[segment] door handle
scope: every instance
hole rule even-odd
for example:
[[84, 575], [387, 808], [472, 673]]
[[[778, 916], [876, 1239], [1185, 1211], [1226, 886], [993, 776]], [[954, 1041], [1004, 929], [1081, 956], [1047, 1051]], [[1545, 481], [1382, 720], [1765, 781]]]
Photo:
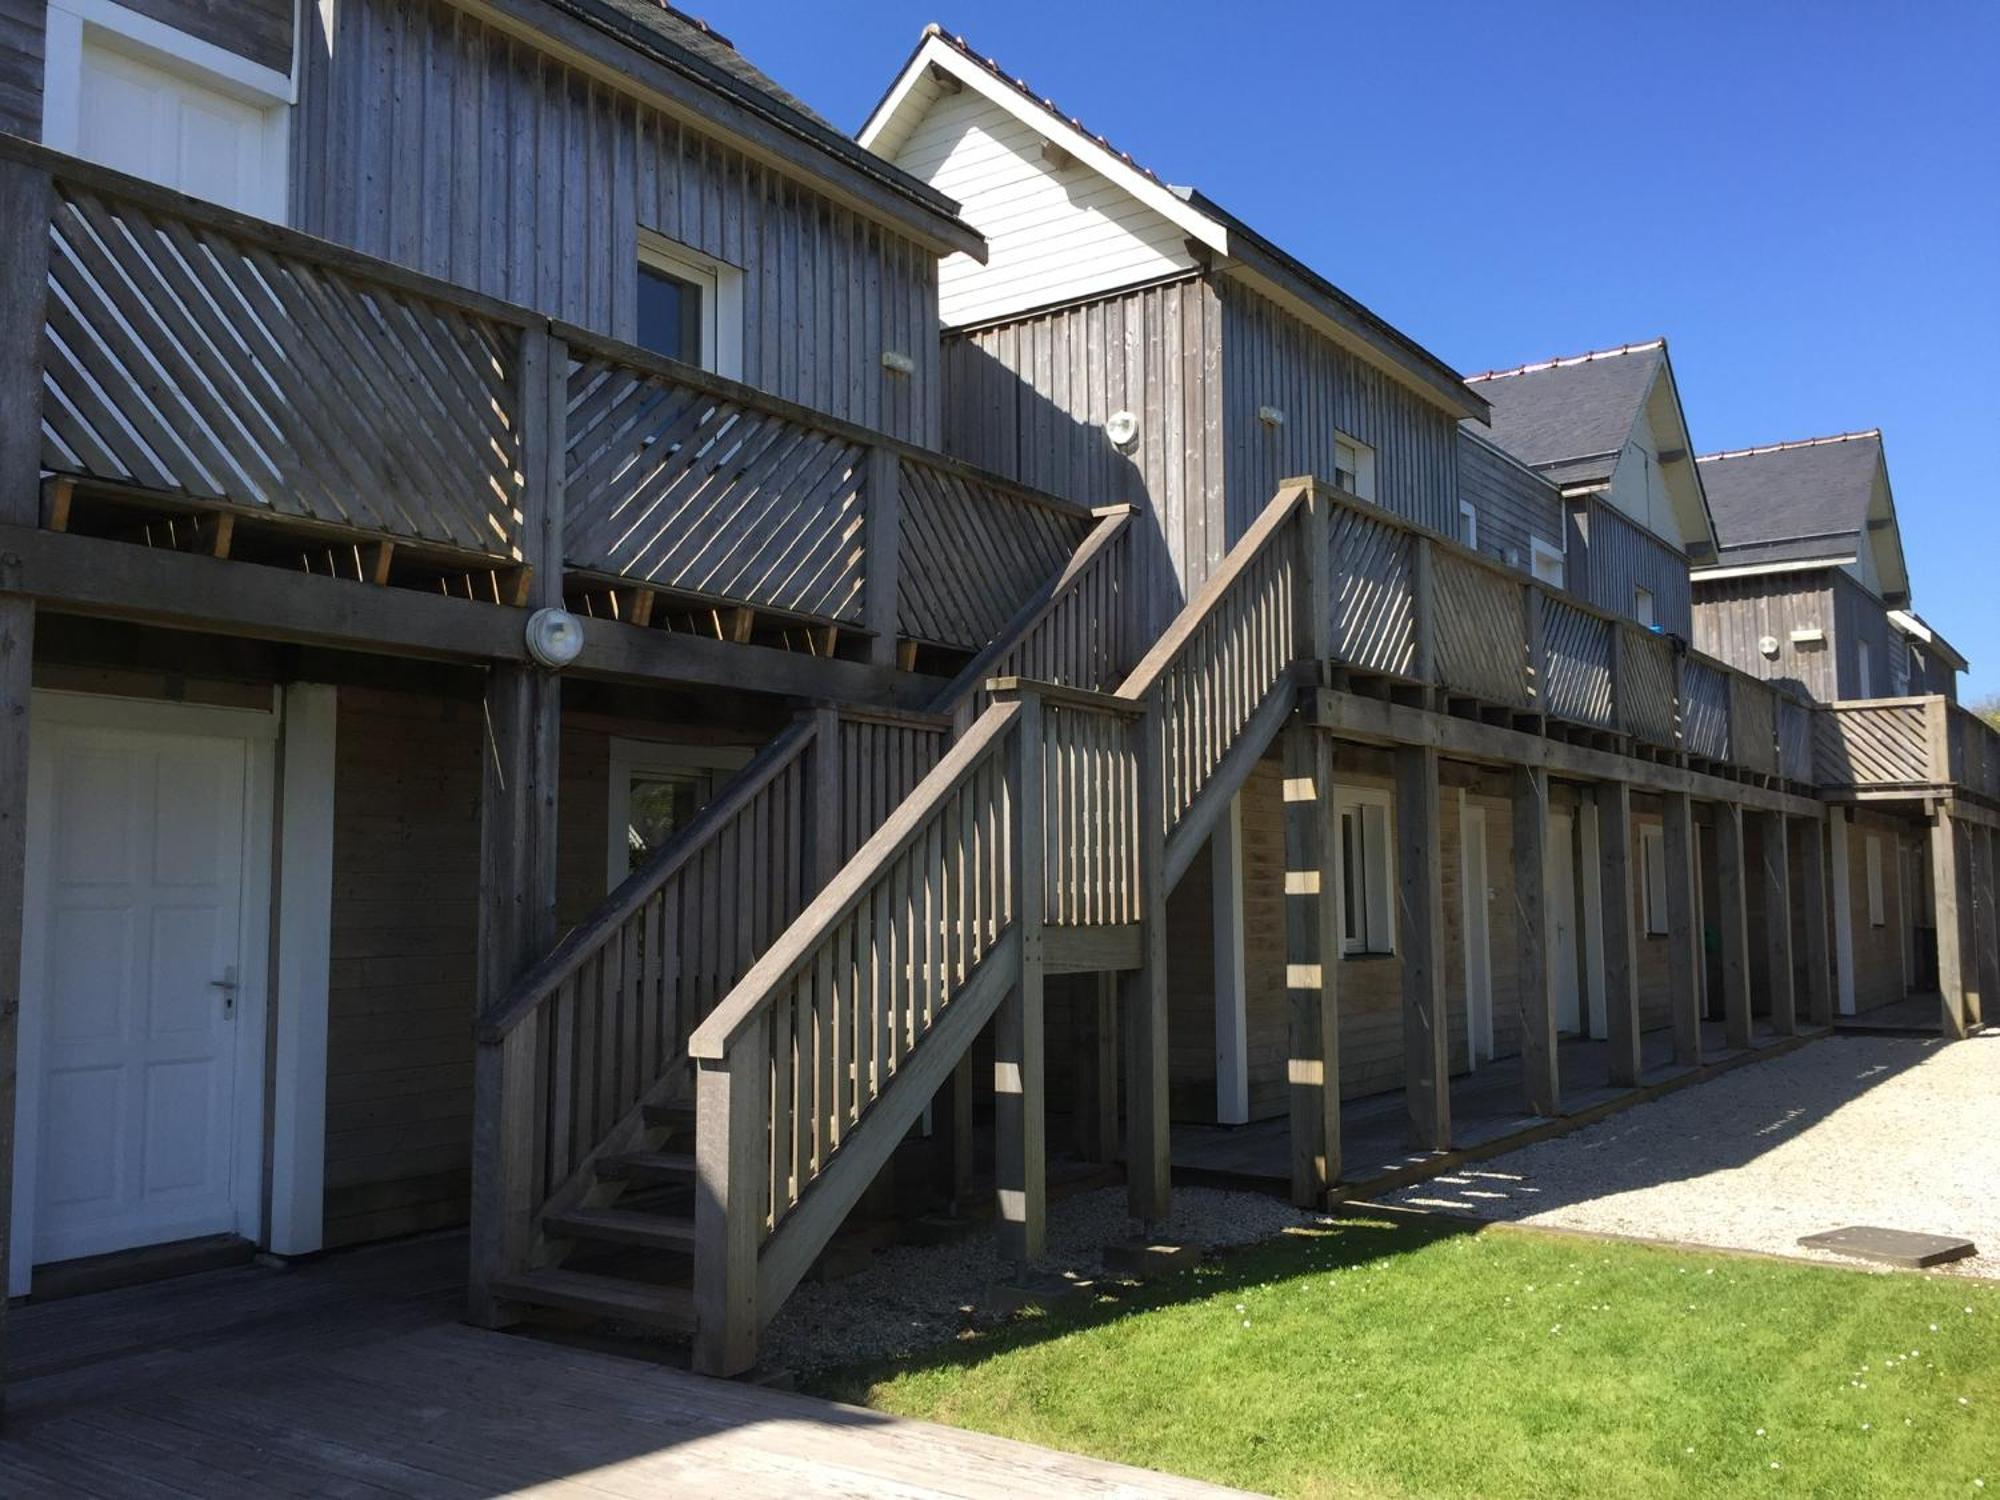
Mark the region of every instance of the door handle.
[[226, 967], [224, 977], [210, 981], [211, 985], [221, 990], [223, 995], [225, 1017], [233, 1019], [238, 988], [237, 969], [233, 964]]

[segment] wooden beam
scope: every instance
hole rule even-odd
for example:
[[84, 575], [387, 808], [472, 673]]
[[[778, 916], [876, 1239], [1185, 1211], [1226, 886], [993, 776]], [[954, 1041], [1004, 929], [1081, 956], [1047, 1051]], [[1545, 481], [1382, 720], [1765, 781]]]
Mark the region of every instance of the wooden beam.
[[770, 1097], [770, 1012], [760, 1011], [725, 1059], [700, 1059], [696, 1073], [696, 1113], [705, 1126], [696, 1132], [696, 1254], [693, 1290], [696, 1325], [692, 1363], [697, 1373], [718, 1376], [737, 1375], [754, 1364], [758, 1329], [759, 1250], [771, 1169], [768, 1148]]
[[1244, 918], [1241, 793], [1231, 800], [1210, 838], [1211, 896], [1216, 1094], [1216, 1122], [1230, 1126], [1249, 1122], [1248, 1023]]
[[1042, 942], [1046, 896], [1044, 882], [1043, 705], [1032, 691], [1019, 695], [1021, 711], [1010, 768], [1015, 833], [1010, 849], [1017, 973], [996, 1014], [994, 1028], [995, 1162], [999, 1258], [1020, 1268], [1043, 1255], [1046, 1233], [1045, 1077]]
[[1635, 790], [1652, 792], [1683, 791], [1700, 800], [1735, 803], [1755, 809], [1784, 811], [1797, 816], [1819, 816], [1823, 805], [1813, 799], [1666, 764], [1553, 740], [1537, 735], [1329, 689], [1319, 689], [1310, 712], [1340, 738], [1387, 745], [1408, 744], [1433, 746], [1452, 759], [1502, 766], [1530, 765], [1570, 779], [1626, 782]]
[[1934, 890], [1941, 1013], [1944, 1035], [1949, 1040], [1963, 1039], [1969, 1031], [1967, 998], [1969, 965], [1964, 947], [1961, 914], [1960, 864], [1967, 835], [1947, 812], [1940, 810], [1930, 819], [1929, 844]]
[[1829, 908], [1824, 826], [1819, 819], [1805, 819], [1799, 824], [1802, 881], [1798, 896], [1805, 936], [1805, 1010], [1808, 1021], [1815, 1026], [1828, 1026], [1833, 1021], [1833, 989], [1830, 949]]
[[1780, 1036], [1797, 1035], [1797, 1011], [1794, 984], [1788, 821], [1783, 814], [1763, 814], [1761, 830], [1768, 1005], [1773, 1030]]
[[1439, 754], [1433, 747], [1403, 746], [1395, 754], [1398, 907], [1403, 974], [1404, 1087], [1411, 1140], [1417, 1148], [1442, 1152], [1450, 1146], [1449, 1050], [1444, 971], [1445, 958], [1438, 774]]
[[1338, 996], [1339, 938], [1335, 900], [1334, 756], [1330, 736], [1297, 718], [1284, 733], [1286, 971], [1292, 1199], [1300, 1207], [1322, 1208], [1341, 1171]]
[[1135, 736], [1142, 951], [1140, 968], [1121, 973], [1119, 1007], [1125, 1034], [1127, 1131], [1126, 1138], [1128, 1209], [1133, 1218], [1149, 1225], [1164, 1222], [1171, 1208], [1166, 896], [1162, 749], [1162, 727], [1157, 693], [1147, 697], [1145, 716], [1129, 731]]
[[1518, 766], [1513, 773], [1512, 814], [1513, 881], [1516, 901], [1518, 949], [1518, 989], [1521, 1011], [1523, 1073], [1527, 1108], [1538, 1115], [1550, 1119], [1561, 1113], [1558, 1049], [1558, 1011], [1551, 946], [1553, 940], [1548, 780], [1545, 770]]
[[1668, 985], [1675, 1063], [1686, 1068], [1702, 1065], [1701, 1022], [1702, 971], [1705, 960], [1697, 913], [1699, 909], [1692, 800], [1684, 793], [1663, 794], [1663, 848], [1668, 939]]
[[1637, 1087], [1642, 1069], [1639, 1009], [1634, 841], [1629, 785], [1618, 781], [1596, 787], [1608, 1050], [1607, 1079], [1614, 1087]]
[[1742, 808], [1734, 803], [1716, 807], [1714, 825], [1719, 904], [1717, 920], [1721, 945], [1726, 1043], [1733, 1049], [1747, 1049], [1752, 1044], [1753, 1028], [1750, 997], [1747, 907], [1747, 884]]

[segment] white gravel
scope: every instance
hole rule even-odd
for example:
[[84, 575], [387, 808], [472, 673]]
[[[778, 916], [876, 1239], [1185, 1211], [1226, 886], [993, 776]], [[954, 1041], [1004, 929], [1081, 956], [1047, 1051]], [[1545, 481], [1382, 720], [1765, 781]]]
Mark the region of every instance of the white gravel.
[[1919, 1039], [1837, 1036], [1633, 1109], [1574, 1134], [1502, 1155], [1390, 1195], [1389, 1202], [1448, 1209], [1489, 1218], [1833, 1260], [1845, 1258], [1799, 1248], [1799, 1237], [1849, 1225], [1869, 1225], [1969, 1237], [1981, 1253], [1946, 1268], [1962, 1274], [2000, 1275], [2000, 1032], [1952, 1044]]
[[[802, 1373], [828, 1367], [898, 1357], [951, 1340], [977, 1325], [998, 1321], [990, 1311], [992, 1288], [1009, 1277], [996, 1252], [996, 1235], [982, 1222], [961, 1239], [935, 1247], [897, 1246], [875, 1253], [865, 1270], [836, 1282], [801, 1284], [762, 1337], [761, 1358], [776, 1367]], [[1272, 1196], [1183, 1186], [1174, 1191], [1172, 1221], [1153, 1238], [1216, 1249], [1264, 1239], [1315, 1218]], [[1097, 1281], [1106, 1277], [1100, 1252], [1132, 1233], [1123, 1187], [1092, 1190], [1050, 1203], [1046, 1255], [1034, 1268], [1037, 1273]]]

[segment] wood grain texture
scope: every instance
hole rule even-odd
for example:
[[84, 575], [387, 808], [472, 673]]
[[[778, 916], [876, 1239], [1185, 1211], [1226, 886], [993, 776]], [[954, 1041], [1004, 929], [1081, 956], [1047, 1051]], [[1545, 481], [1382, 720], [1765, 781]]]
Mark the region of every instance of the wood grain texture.
[[46, 0], [0, 0], [0, 130], [32, 140], [39, 140], [43, 113], [42, 94], [44, 73]]

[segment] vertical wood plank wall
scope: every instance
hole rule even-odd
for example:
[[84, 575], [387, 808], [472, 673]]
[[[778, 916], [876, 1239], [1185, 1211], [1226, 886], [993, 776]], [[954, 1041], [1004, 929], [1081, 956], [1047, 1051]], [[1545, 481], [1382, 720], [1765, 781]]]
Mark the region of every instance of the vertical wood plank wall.
[[[293, 129], [293, 216], [297, 227], [619, 338], [632, 337], [636, 302], [637, 232], [640, 226], [742, 268], [743, 380], [774, 394], [929, 447], [939, 444], [936, 261], [929, 252], [758, 163], [437, 0], [340, 0], [329, 45], [318, 8], [308, 7], [307, 71]], [[902, 376], [881, 366], [885, 350], [909, 355], [916, 371]]]
[[47, 0], [0, 0], [0, 130], [34, 140], [40, 139], [44, 63], [44, 22]]
[[[1886, 605], [1844, 570], [1836, 569], [1829, 574], [1834, 618], [1830, 635], [1837, 675], [1837, 696], [1844, 698], [1885, 697], [1893, 693], [1888, 657], [1891, 636], [1899, 637], [1888, 622]], [[1860, 659], [1863, 650], [1870, 654], [1868, 689], [1863, 692]]]
[[[1143, 618], [1162, 626], [1226, 551], [1227, 539], [1213, 518], [1222, 485], [1221, 307], [1212, 288], [1198, 278], [1185, 278], [952, 334], [944, 341], [944, 447], [956, 456], [1094, 507], [1128, 501], [1144, 508], [1148, 522], [1137, 531]], [[1129, 456], [1116, 449], [1102, 432], [1105, 419], [1123, 409], [1139, 417], [1139, 437]]]
[[[1760, 679], [1799, 686], [1817, 702], [1832, 701], [1836, 696], [1835, 656], [1836, 628], [1828, 570], [1702, 582], [1694, 608], [1694, 648]], [[1795, 646], [1790, 633], [1801, 628], [1824, 629], [1827, 639], [1825, 646]], [[1765, 657], [1757, 647], [1761, 636], [1775, 636], [1779, 649], [1775, 659]]]
[[1685, 554], [1629, 519], [1612, 505], [1594, 496], [1570, 502], [1568, 587], [1601, 608], [1632, 618], [1635, 588], [1644, 587], [1653, 595], [1655, 620], [1667, 632], [1691, 639], [1694, 631], [1689, 565]]
[[[1460, 501], [1472, 503], [1477, 510], [1479, 550], [1507, 561], [1524, 572], [1533, 572], [1532, 540], [1538, 539], [1550, 547], [1563, 548], [1565, 537], [1565, 509], [1557, 488], [1471, 433], [1461, 430], [1457, 438], [1457, 470]], [[1448, 534], [1460, 535], [1455, 523]]]
[[[1259, 513], [1284, 478], [1302, 474], [1333, 478], [1335, 430], [1369, 446], [1375, 451], [1375, 502], [1388, 510], [1449, 535], [1457, 535], [1458, 421], [1379, 370], [1360, 361], [1255, 291], [1225, 278], [1218, 286], [1223, 316], [1224, 453], [1227, 478], [1226, 537], [1233, 541]], [[1269, 406], [1284, 412], [1283, 425], [1271, 426], [1259, 419], [1260, 408]]]

